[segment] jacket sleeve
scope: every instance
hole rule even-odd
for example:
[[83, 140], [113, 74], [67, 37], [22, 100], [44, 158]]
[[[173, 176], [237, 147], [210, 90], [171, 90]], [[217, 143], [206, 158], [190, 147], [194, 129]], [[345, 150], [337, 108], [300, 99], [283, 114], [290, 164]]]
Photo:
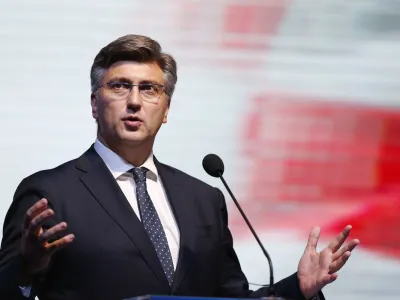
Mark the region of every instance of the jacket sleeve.
[[29, 297], [24, 296], [20, 287], [21, 269], [21, 264], [22, 260], [20, 256], [22, 228], [23, 223], [27, 210], [36, 202], [46, 195], [38, 188], [39, 184], [34, 178], [28, 177], [20, 183], [16, 191], [12, 202], [6, 215], [3, 226], [3, 235], [1, 243], [0, 256], [0, 299], [20, 300], [34, 299], [36, 295], [34, 285], [34, 278], [33, 278]]

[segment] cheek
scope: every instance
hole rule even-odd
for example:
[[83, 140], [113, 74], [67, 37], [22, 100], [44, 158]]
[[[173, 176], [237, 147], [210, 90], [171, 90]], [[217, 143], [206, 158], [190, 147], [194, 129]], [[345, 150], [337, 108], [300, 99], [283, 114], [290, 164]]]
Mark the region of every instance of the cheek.
[[104, 102], [99, 108], [99, 118], [103, 118], [105, 122], [110, 123], [115, 123], [120, 117], [122, 108], [123, 109], [120, 104], [117, 102]]
[[152, 114], [148, 114], [152, 127], [152, 129], [156, 130], [157, 129], [161, 126], [164, 120], [165, 116], [165, 110], [161, 109], [158, 109], [153, 111], [150, 113]]

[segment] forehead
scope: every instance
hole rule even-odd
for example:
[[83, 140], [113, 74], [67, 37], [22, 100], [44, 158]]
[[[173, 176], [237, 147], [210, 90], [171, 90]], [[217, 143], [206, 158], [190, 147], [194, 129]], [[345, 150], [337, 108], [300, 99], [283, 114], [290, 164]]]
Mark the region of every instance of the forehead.
[[157, 63], [143, 63], [131, 61], [120, 61], [113, 64], [106, 72], [104, 77], [104, 81], [106, 82], [114, 78], [122, 77], [130, 80], [134, 83], [138, 83], [142, 81], [153, 81], [158, 83], [163, 84], [163, 74], [162, 70]]

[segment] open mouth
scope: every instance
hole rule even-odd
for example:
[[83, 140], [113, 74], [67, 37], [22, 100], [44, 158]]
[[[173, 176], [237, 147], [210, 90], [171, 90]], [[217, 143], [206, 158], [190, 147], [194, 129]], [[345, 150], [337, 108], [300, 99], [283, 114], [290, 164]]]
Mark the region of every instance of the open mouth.
[[124, 124], [130, 127], [137, 127], [141, 125], [142, 124], [142, 120], [138, 117], [134, 116], [129, 116], [123, 119]]
[[141, 122], [142, 121], [139, 117], [135, 116], [129, 116], [123, 119], [125, 122], [125, 120], [132, 121], [137, 121]]

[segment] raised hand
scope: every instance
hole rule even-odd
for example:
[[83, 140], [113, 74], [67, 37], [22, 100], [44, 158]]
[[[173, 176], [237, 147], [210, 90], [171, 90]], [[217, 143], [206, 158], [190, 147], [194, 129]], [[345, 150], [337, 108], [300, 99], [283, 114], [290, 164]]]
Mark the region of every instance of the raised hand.
[[69, 234], [61, 238], [50, 243], [48, 241], [63, 232], [67, 227], [66, 223], [62, 222], [44, 231], [42, 227], [43, 222], [54, 215], [54, 211], [48, 207], [48, 203], [46, 199], [41, 199], [28, 209], [26, 213], [24, 222], [22, 228], [22, 245], [21, 254], [23, 261], [22, 267], [23, 275], [28, 277], [46, 268], [49, 264], [51, 256], [59, 249], [64, 247], [71, 243], [74, 239], [74, 234]]
[[301, 291], [306, 299], [309, 299], [316, 295], [322, 288], [336, 280], [338, 276], [337, 272], [344, 266], [351, 254], [351, 251], [360, 243], [358, 239], [354, 239], [345, 244], [344, 243], [349, 235], [352, 227], [348, 224], [344, 229], [328, 246], [319, 253], [316, 250], [320, 233], [320, 227], [315, 227], [311, 230], [306, 248], [298, 266], [298, 277]]

